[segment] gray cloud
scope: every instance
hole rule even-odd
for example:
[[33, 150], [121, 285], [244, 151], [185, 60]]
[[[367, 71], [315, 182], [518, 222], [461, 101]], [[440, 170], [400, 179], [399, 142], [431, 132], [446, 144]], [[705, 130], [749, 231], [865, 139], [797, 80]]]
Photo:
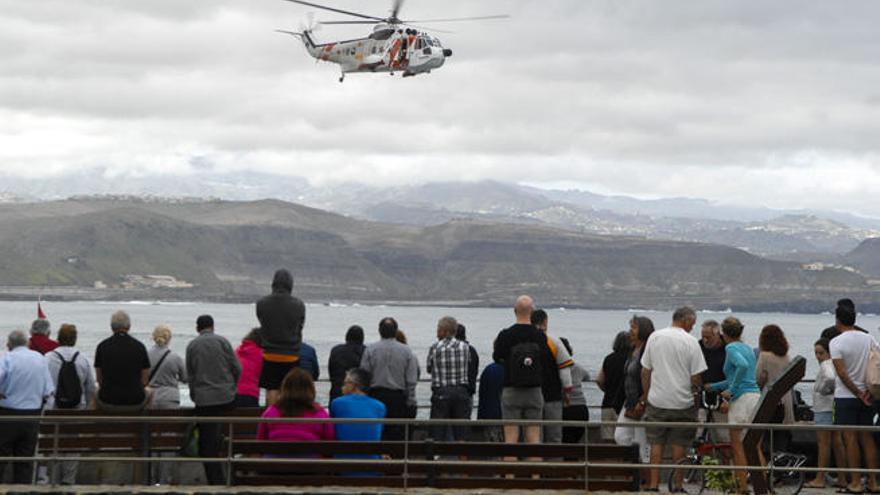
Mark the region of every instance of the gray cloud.
[[[602, 191], [649, 196], [694, 196], [781, 207], [822, 207], [880, 215], [871, 195], [880, 189], [880, 35], [875, 27], [880, 5], [870, 1], [833, 4], [817, 1], [675, 2], [591, 0], [407, 2], [404, 15], [411, 18], [460, 16], [507, 12], [514, 17], [508, 21], [441, 26], [457, 32], [437, 35], [456, 53], [442, 69], [406, 81], [381, 75], [352, 75], [340, 86], [335, 65], [314, 63], [295, 40], [272, 32], [276, 28], [296, 28], [310, 9], [276, 0], [159, 1], [141, 2], [82, 0], [76, 2], [0, 0], [0, 174], [44, 176], [94, 168], [119, 172], [186, 174], [193, 166], [302, 175], [314, 181], [357, 180], [386, 183], [489, 178], [576, 184]], [[338, 0], [333, 5], [382, 15], [388, 11], [385, 2]], [[362, 34], [360, 28], [325, 29], [316, 34], [322, 41]], [[336, 18], [319, 12], [318, 19]]]

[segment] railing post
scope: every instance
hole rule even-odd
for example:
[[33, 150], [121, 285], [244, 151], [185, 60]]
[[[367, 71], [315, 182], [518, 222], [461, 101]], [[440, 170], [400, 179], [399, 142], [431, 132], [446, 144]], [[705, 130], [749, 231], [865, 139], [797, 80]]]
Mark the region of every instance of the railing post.
[[134, 464], [137, 475], [140, 479], [141, 484], [147, 485], [151, 485], [151, 466], [152, 464], [149, 459], [152, 453], [151, 444], [151, 425], [148, 421], [141, 424], [141, 439], [142, 443], [140, 451], [140, 455], [147, 460], [144, 461], [136, 462]]
[[60, 423], [55, 423], [53, 430], [54, 430], [53, 446], [52, 455], [53, 457], [50, 463], [51, 467], [51, 484], [53, 487], [57, 486], [58, 480], [57, 481], [58, 476], [57, 469], [58, 471], [57, 460], [59, 445]]
[[404, 461], [403, 482], [403, 486], [405, 492], [408, 488], [408, 477], [409, 445], [409, 431], [410, 423], [408, 420], [404, 425], [405, 430], [404, 445]]
[[770, 431], [770, 450], [768, 463], [769, 467], [769, 477], [767, 483], [769, 493], [773, 493], [774, 475], [774, 446], [775, 426], [771, 424]]
[[589, 492], [589, 438], [588, 421], [584, 421], [584, 434], [583, 438], [584, 446], [584, 488], [585, 492]]
[[226, 483], [227, 487], [232, 486], [233, 467], [233, 463], [232, 461], [233, 457], [234, 423], [230, 422], [228, 425], [227, 454], [227, 470]]

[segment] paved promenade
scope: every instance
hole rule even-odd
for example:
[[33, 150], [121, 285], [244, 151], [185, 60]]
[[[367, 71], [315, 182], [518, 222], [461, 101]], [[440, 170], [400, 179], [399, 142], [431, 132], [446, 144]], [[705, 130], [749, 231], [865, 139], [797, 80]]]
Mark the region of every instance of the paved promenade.
[[[8, 495], [43, 494], [57, 493], [70, 494], [107, 495], [154, 494], [205, 495], [220, 494], [243, 495], [276, 494], [301, 495], [458, 495], [461, 490], [447, 490], [420, 488], [406, 490], [389, 488], [322, 487], [318, 488], [300, 487], [232, 487], [194, 486], [163, 486], [137, 487], [113, 485], [63, 486], [54, 487], [43, 485], [1, 485], [0, 492]], [[509, 490], [469, 489], [466, 495], [582, 495], [586, 492], [580, 490]], [[835, 495], [837, 491], [833, 488], [817, 489], [804, 489], [800, 491], [801, 495]], [[589, 493], [604, 494], [622, 494], [627, 492], [606, 492], [596, 491]], [[714, 492], [705, 492], [707, 495]], [[659, 493], [667, 493], [663, 490]]]

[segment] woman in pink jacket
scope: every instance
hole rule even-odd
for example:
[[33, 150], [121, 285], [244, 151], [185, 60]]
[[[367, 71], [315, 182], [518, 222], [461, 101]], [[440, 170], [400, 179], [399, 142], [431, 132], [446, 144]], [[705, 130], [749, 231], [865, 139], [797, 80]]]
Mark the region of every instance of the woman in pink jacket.
[[262, 352], [259, 328], [254, 328], [245, 336], [240, 345], [236, 348], [235, 353], [241, 365], [242, 371], [237, 386], [235, 403], [236, 407], [259, 407], [259, 397], [260, 393], [259, 382], [262, 366]]
[[[315, 402], [315, 389], [311, 374], [299, 368], [292, 368], [281, 384], [280, 396], [276, 404], [269, 406], [263, 414], [262, 418], [329, 418], [327, 411], [320, 405]], [[311, 441], [327, 441], [335, 439], [335, 430], [332, 423], [259, 423], [257, 431], [257, 439], [263, 440], [304, 442]]]

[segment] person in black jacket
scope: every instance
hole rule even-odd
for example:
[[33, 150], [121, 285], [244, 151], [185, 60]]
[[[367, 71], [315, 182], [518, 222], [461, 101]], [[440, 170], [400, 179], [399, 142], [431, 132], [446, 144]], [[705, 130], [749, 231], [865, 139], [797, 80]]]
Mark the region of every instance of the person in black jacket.
[[[597, 385], [604, 393], [601, 408], [602, 422], [612, 422], [617, 420], [624, 401], [624, 386], [625, 364], [631, 350], [629, 332], [623, 331], [617, 334], [613, 343], [613, 352], [605, 357], [596, 381]], [[615, 428], [611, 426], [602, 426], [601, 431], [602, 440], [613, 441]]]
[[260, 332], [263, 348], [263, 363], [259, 386], [267, 390], [266, 397], [267, 406], [276, 402], [282, 380], [292, 368], [298, 365], [300, 345], [305, 318], [305, 307], [302, 301], [292, 295], [293, 277], [287, 269], [280, 269], [275, 272], [272, 284], [272, 293], [260, 299], [256, 305], [256, 313], [261, 326]]
[[[556, 364], [547, 357], [551, 355], [545, 334], [530, 323], [530, 318], [535, 305], [531, 297], [524, 295], [517, 298], [514, 308], [516, 323], [498, 334], [494, 343], [493, 360], [503, 364], [505, 371], [504, 386], [502, 390], [502, 415], [504, 420], [543, 420], [544, 397], [542, 390], [542, 382], [549, 366], [556, 371]], [[522, 437], [526, 443], [541, 443], [541, 427], [537, 425], [529, 425], [522, 428]], [[520, 426], [515, 424], [503, 426], [505, 441], [509, 443], [518, 443], [520, 436]]]
[[342, 387], [346, 374], [350, 369], [359, 367], [365, 347], [363, 343], [364, 341], [364, 333], [363, 328], [357, 325], [353, 325], [347, 331], [344, 344], [340, 344], [332, 348], [328, 362], [328, 368], [331, 382], [330, 397], [331, 402], [336, 398], [342, 395]]
[[466, 328], [463, 324], [458, 324], [455, 338], [468, 344], [469, 348], [468, 373], [468, 392], [473, 397], [477, 390], [477, 377], [479, 370], [479, 357], [477, 352], [473, 345], [468, 343], [466, 333]]

